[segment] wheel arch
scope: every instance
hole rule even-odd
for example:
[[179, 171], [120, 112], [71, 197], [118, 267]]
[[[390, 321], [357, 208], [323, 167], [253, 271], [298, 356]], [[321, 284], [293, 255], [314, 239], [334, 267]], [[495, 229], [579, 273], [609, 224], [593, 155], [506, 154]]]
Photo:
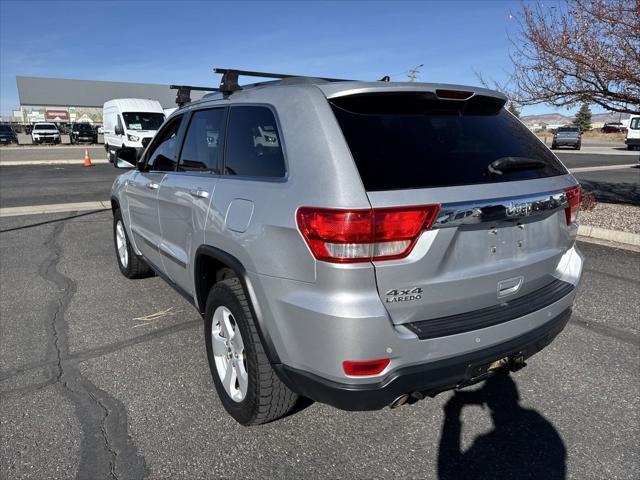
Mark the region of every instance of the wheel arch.
[[248, 306], [256, 322], [256, 327], [266, 354], [271, 364], [281, 364], [280, 360], [270, 336], [264, 325], [264, 321], [258, 304], [252, 282], [248, 277], [245, 267], [236, 257], [220, 249], [207, 245], [202, 245], [196, 251], [194, 265], [194, 292], [197, 307], [201, 314], [205, 313], [207, 297], [211, 288], [219, 280], [218, 275], [223, 269], [230, 269], [239, 278], [248, 300]]

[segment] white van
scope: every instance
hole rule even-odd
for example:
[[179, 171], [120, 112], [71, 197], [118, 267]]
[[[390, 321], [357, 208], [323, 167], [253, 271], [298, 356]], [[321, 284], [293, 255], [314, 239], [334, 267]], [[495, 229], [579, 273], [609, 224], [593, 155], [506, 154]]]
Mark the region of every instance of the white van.
[[127, 98], [109, 100], [104, 104], [103, 113], [104, 145], [109, 161], [113, 162], [116, 150], [122, 147], [133, 147], [140, 151], [149, 143], [166, 118], [161, 104], [156, 100]]
[[628, 150], [640, 149], [640, 115], [632, 115], [629, 120], [629, 124], [625, 140]]

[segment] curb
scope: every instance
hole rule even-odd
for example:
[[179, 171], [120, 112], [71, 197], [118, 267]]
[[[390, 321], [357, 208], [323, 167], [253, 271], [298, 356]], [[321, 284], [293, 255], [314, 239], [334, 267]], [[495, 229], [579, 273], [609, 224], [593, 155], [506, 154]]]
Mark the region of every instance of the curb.
[[602, 228], [589, 225], [580, 225], [578, 229], [578, 236], [618, 243], [636, 247], [640, 247], [640, 234]]
[[[0, 161], [0, 167], [19, 166], [30, 166], [53, 165], [84, 165], [84, 159], [62, 159], [60, 160], [6, 160]], [[93, 164], [106, 164], [111, 163], [105, 159], [92, 159], [91, 162]]]

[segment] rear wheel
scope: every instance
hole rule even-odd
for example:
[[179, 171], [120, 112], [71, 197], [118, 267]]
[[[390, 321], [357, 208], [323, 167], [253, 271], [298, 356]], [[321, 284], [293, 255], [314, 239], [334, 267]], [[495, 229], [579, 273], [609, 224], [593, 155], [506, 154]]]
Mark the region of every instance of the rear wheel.
[[122, 218], [121, 212], [118, 208], [114, 214], [114, 222], [113, 226], [115, 250], [119, 269], [124, 276], [131, 279], [150, 276], [154, 273], [142, 258], [136, 255], [128, 239], [127, 233]]
[[238, 278], [234, 276], [220, 281], [214, 285], [208, 296], [204, 323], [207, 355], [212, 376], [217, 392], [224, 407], [231, 416], [242, 425], [254, 425], [266, 423], [286, 415], [296, 403], [298, 396], [284, 385], [277, 376], [267, 357], [260, 339], [243, 287]]

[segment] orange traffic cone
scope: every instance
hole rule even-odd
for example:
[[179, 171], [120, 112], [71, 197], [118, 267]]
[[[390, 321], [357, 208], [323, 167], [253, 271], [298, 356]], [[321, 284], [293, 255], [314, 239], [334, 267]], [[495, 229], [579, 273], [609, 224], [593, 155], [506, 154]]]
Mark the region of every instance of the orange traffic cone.
[[85, 148], [84, 153], [84, 167], [92, 167], [93, 165], [91, 161], [91, 159], [89, 155], [88, 150], [89, 149]]

